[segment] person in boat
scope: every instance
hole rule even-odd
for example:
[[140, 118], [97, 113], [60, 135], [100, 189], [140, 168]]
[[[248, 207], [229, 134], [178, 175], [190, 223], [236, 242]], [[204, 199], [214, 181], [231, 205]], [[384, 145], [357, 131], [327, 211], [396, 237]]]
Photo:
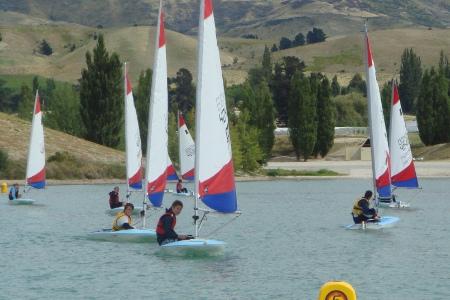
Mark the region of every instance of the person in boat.
[[163, 245], [180, 240], [185, 240], [193, 237], [186, 235], [178, 235], [174, 230], [176, 223], [176, 216], [180, 214], [183, 207], [183, 203], [179, 200], [175, 200], [169, 209], [166, 209], [166, 211], [160, 218], [158, 222], [156, 230], [157, 238], [159, 245]]
[[12, 187], [10, 188], [8, 198], [9, 196], [9, 200], [13, 200], [17, 199], [21, 197], [21, 194], [19, 194], [19, 185], [18, 183], [14, 183]]
[[362, 198], [357, 199], [354, 204], [353, 206], [352, 213], [353, 219], [355, 224], [360, 224], [363, 222], [374, 222], [378, 221], [379, 218], [378, 218], [376, 210], [374, 208], [370, 208], [370, 199], [371, 201], [373, 195], [372, 191], [368, 190], [367, 190]]
[[115, 186], [113, 190], [109, 194], [109, 204], [111, 209], [119, 207], [121, 207], [125, 204], [119, 200], [119, 187], [117, 186]]
[[188, 193], [188, 192], [187, 188], [183, 187], [182, 180], [183, 179], [179, 179], [177, 185], [176, 184], [176, 189], [177, 193]]
[[113, 222], [112, 229], [114, 231], [133, 229], [135, 228], [131, 226], [132, 222], [132, 218], [131, 216], [134, 209], [134, 205], [131, 203], [126, 203], [123, 210], [117, 214]]

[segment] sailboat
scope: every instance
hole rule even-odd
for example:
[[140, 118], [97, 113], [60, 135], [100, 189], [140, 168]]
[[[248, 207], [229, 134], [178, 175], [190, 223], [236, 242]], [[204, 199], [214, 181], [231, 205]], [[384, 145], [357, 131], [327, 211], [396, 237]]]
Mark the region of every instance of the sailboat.
[[180, 169], [182, 179], [187, 180], [194, 180], [195, 153], [195, 144], [185, 122], [184, 117], [180, 111], [178, 114], [178, 125], [179, 147]]
[[[132, 191], [140, 191], [142, 188], [142, 153], [138, 122], [132, 93], [132, 89], [125, 64], [124, 70], [125, 76], [125, 119], [126, 151], [127, 186], [127, 197], [128, 199]], [[105, 228], [89, 233], [88, 238], [95, 240], [129, 242], [144, 242], [156, 239], [156, 232], [152, 229], [145, 228], [145, 210], [141, 207], [135, 207], [134, 206], [133, 214], [143, 211], [144, 215], [142, 219], [142, 227], [126, 230], [113, 231], [111, 228]], [[116, 214], [121, 211], [123, 211], [123, 207], [118, 207], [107, 212]]]
[[[127, 185], [127, 193], [126, 195], [127, 201], [131, 198], [132, 192], [138, 192], [142, 191], [142, 154], [138, 120], [133, 98], [132, 87], [128, 75], [126, 62], [124, 63], [124, 67], [125, 107], [125, 129], [126, 163]], [[123, 210], [123, 207], [119, 207], [107, 210], [108, 214], [114, 215]], [[134, 215], [138, 215], [141, 210], [142, 212], [142, 206], [135, 206], [133, 212]]]
[[[403, 188], [418, 189], [419, 187], [409, 140], [398, 91], [397, 83], [393, 80], [392, 87], [392, 99], [391, 104], [390, 127], [389, 141], [391, 157], [390, 156], [391, 168], [391, 183], [394, 188]], [[380, 207], [401, 208], [411, 207], [409, 203], [395, 200], [395, 194], [389, 199], [380, 199]]]
[[[376, 77], [375, 65], [373, 59], [368, 35], [366, 26], [365, 35], [365, 60], [367, 85], [368, 113], [370, 137], [372, 166], [373, 192], [376, 201], [391, 198], [390, 158], [389, 150], [381, 100], [378, 83]], [[378, 222], [369, 222], [361, 224], [352, 224], [347, 226], [348, 229], [378, 229], [391, 226], [398, 222], [400, 218], [387, 216], [382, 216]]]
[[[25, 191], [29, 191], [31, 188], [40, 189], [45, 188], [46, 182], [45, 177], [46, 173], [45, 166], [45, 153], [44, 134], [42, 120], [42, 113], [38, 91], [36, 91], [32, 123], [31, 129], [29, 149], [27, 162], [26, 177]], [[36, 201], [30, 198], [26, 198], [22, 197], [13, 200], [9, 200], [9, 204], [18, 205], [31, 205]]]
[[[199, 232], [206, 215], [210, 213], [229, 214], [241, 214], [237, 210], [237, 201], [228, 120], [219, 52], [216, 36], [212, 0], [202, 0], [200, 7], [198, 49], [199, 53], [196, 104], [196, 127], [195, 170], [195, 205], [194, 212], [195, 234], [194, 239], [173, 242], [161, 246], [161, 250], [174, 252], [178, 254], [203, 253], [208, 255], [221, 253], [225, 246], [225, 242], [217, 240], [199, 238]], [[201, 200], [209, 209], [198, 207]], [[201, 218], [198, 214], [203, 214]]]

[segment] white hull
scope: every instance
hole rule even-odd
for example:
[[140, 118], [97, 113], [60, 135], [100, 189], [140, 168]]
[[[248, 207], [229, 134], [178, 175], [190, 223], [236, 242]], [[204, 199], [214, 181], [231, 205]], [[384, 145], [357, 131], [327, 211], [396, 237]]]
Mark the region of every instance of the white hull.
[[178, 256], [214, 256], [222, 254], [224, 250], [226, 243], [222, 241], [205, 239], [193, 239], [189, 240], [184, 240], [171, 243], [160, 246], [160, 251], [165, 254], [173, 255]]
[[[116, 216], [118, 212], [119, 212], [123, 211], [123, 207], [116, 207], [118, 208], [109, 209], [104, 212], [112, 216]], [[141, 211], [143, 210], [142, 206], [135, 206], [133, 211], [132, 215], [136, 215], [135, 216], [140, 214], [140, 210]]]
[[383, 202], [379, 202], [378, 206], [382, 208], [390, 208], [399, 209], [406, 208], [410, 208], [410, 203], [402, 201], [398, 201], [396, 202], [387, 202], [389, 203]]
[[21, 198], [13, 200], [8, 200], [8, 203], [11, 205], [31, 205], [35, 203], [35, 200], [31, 199]]
[[398, 217], [388, 216], [382, 216], [378, 222], [367, 222], [360, 224], [352, 224], [345, 226], [346, 229], [355, 230], [377, 230], [385, 228], [393, 227], [400, 219]]
[[88, 236], [89, 239], [96, 240], [116, 242], [141, 242], [156, 241], [156, 234], [155, 230], [151, 229], [132, 229], [128, 230], [112, 231], [112, 229], [102, 229], [97, 231], [89, 233]]

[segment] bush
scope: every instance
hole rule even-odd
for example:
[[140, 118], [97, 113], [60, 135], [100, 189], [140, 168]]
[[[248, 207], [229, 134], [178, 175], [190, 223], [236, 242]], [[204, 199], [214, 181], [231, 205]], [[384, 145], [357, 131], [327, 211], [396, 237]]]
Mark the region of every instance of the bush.
[[0, 149], [0, 171], [2, 171], [6, 169], [8, 165], [8, 154], [4, 150]]
[[44, 55], [49, 56], [53, 53], [53, 50], [49, 43], [48, 43], [45, 39], [41, 41], [40, 46], [40, 53]]

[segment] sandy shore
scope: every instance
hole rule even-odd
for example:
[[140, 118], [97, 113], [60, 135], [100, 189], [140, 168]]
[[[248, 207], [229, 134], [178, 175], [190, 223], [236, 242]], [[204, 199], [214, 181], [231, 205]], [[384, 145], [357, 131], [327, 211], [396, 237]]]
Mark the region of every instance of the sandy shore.
[[[292, 176], [278, 177], [256, 176], [240, 176], [236, 177], [236, 181], [251, 181], [268, 180], [291, 179], [315, 179], [332, 178], [336, 179], [349, 178], [371, 178], [372, 174], [371, 165], [371, 161], [337, 161], [315, 160], [311, 160], [306, 162], [269, 162], [265, 168], [268, 169], [277, 169], [313, 171], [317, 171], [321, 169], [331, 170], [343, 175], [340, 176]], [[450, 177], [450, 160], [442, 161], [415, 161], [417, 175], [419, 178]], [[74, 180], [76, 179], [66, 180], [59, 180], [47, 179], [47, 185], [67, 185], [106, 184], [123, 184], [125, 179], [96, 179], [90, 180], [86, 179]], [[9, 186], [17, 181], [22, 186], [25, 180], [6, 180], [0, 179], [0, 183], [6, 182]]]

